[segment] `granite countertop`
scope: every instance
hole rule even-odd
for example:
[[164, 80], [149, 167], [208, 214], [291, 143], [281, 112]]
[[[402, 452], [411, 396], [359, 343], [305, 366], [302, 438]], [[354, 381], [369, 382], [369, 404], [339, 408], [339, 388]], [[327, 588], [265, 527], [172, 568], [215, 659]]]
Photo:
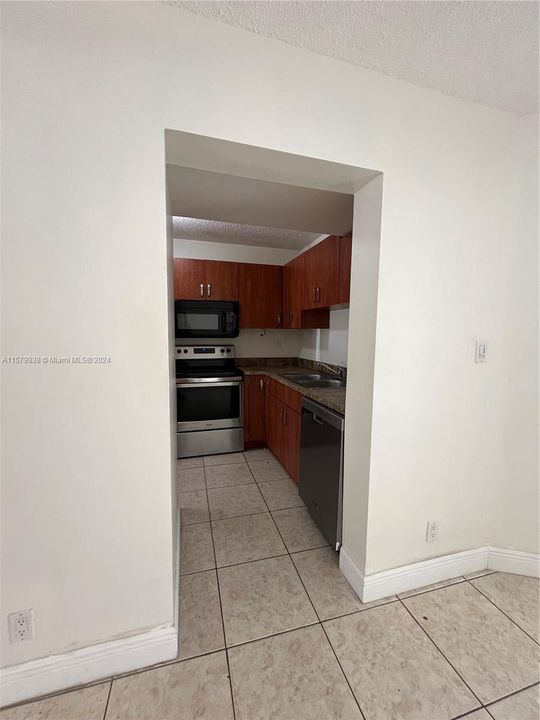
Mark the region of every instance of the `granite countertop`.
[[343, 415], [345, 414], [345, 388], [308, 388], [281, 377], [285, 374], [289, 375], [294, 373], [301, 374], [306, 373], [306, 368], [293, 365], [259, 364], [261, 365], [253, 365], [243, 366], [242, 369], [245, 375], [264, 375], [277, 381], [290, 388], [330, 409]]

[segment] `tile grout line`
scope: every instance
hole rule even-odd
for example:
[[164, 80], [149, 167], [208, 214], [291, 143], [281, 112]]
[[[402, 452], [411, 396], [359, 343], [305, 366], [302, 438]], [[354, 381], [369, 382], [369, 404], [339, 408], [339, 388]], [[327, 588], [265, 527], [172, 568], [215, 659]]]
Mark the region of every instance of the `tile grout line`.
[[107, 696], [107, 700], [106, 700], [104, 712], [102, 720], [106, 720], [110, 699], [112, 691], [112, 689], [113, 681], [111, 677], [109, 689]]
[[540, 685], [540, 681], [536, 681], [528, 685], [505, 695], [495, 700], [491, 701], [485, 705], [485, 709], [487, 710], [492, 706], [502, 701], [519, 694], [539, 685]]
[[310, 595], [304, 583], [297, 567], [287, 546], [276, 522], [272, 514], [270, 513], [277, 531], [281, 538], [281, 539], [287, 550], [288, 556], [301, 584], [318, 621], [315, 625], [318, 624], [321, 628], [326, 639], [345, 680], [350, 691], [353, 699], [359, 710], [362, 720], [366, 720], [366, 719], [359, 702], [352, 688], [348, 678], [344, 671], [325, 629], [322, 621]]
[[[432, 592], [456, 585], [463, 584], [467, 580], [462, 576], [457, 576], [450, 580], [456, 580], [455, 582], [447, 582], [447, 584], [442, 584], [438, 587], [427, 589], [421, 590], [421, 588], [418, 592], [412, 591], [403, 591], [406, 593], [411, 593], [406, 595], [402, 594], [396, 593], [396, 597], [401, 600], [405, 600], [414, 597]], [[461, 580], [457, 580], [456, 578], [461, 578]], [[443, 583], [446, 581], [440, 581]]]
[[540, 645], [540, 643], [534, 638], [523, 628], [509, 615], [501, 608], [488, 596], [480, 589], [475, 586], [471, 581], [467, 580], [467, 582], [496, 608], [506, 617], [519, 629], [526, 635], [534, 642], [538, 645]]
[[[480, 704], [482, 708], [485, 708], [484, 704], [461, 675], [456, 669], [426, 630], [419, 622], [402, 600], [399, 597], [398, 600], [407, 612], [433, 645], [444, 659], [454, 671]], [[469, 711], [474, 713], [474, 710]]]
[[[211, 535], [215, 566], [215, 573], [220, 611], [223, 638], [227, 669], [232, 710], [233, 716], [233, 720], [236, 720], [236, 711], [232, 683], [232, 679], [227, 640], [226, 636], [224, 618], [219, 575], [217, 567], [217, 558], [212, 523], [210, 519], [210, 531]], [[210, 517], [210, 506], [208, 493], [208, 489], [206, 481], [206, 469], [203, 464], [204, 477], [209, 515]]]

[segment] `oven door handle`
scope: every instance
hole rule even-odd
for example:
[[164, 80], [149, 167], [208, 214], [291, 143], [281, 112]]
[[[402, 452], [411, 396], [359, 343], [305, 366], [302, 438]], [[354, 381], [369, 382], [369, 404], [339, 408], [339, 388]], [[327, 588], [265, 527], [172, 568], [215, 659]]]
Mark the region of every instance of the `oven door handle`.
[[224, 387], [239, 386], [243, 385], [243, 380], [240, 379], [223, 382], [216, 378], [191, 378], [189, 379], [183, 379], [180, 381], [176, 381], [176, 387], [187, 386], [218, 387]]

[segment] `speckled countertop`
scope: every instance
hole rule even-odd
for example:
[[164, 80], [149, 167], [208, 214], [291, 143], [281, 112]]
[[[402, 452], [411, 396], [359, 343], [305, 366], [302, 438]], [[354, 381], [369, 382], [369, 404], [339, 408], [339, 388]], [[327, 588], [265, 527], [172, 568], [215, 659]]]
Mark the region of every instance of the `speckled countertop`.
[[[324, 388], [308, 388], [281, 377], [285, 374], [289, 375], [295, 373], [304, 374], [308, 368], [294, 365], [258, 364], [254, 365], [241, 366], [245, 375], [264, 375], [275, 380], [309, 398], [343, 415], [345, 414], [345, 388], [340, 389]], [[237, 359], [237, 363], [240, 367], [241, 363]]]

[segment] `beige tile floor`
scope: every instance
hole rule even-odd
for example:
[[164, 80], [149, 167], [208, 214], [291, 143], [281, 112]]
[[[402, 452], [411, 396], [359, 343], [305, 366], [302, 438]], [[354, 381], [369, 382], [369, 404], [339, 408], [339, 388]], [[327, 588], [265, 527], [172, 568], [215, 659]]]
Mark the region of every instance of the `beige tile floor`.
[[177, 661], [1, 711], [0, 720], [394, 720], [538, 720], [540, 716], [539, 687], [539, 581], [516, 575], [483, 571], [363, 605], [339, 571], [337, 557], [310, 518], [285, 470], [267, 449], [178, 461], [177, 478], [182, 520], [180, 598], [180, 653]]

